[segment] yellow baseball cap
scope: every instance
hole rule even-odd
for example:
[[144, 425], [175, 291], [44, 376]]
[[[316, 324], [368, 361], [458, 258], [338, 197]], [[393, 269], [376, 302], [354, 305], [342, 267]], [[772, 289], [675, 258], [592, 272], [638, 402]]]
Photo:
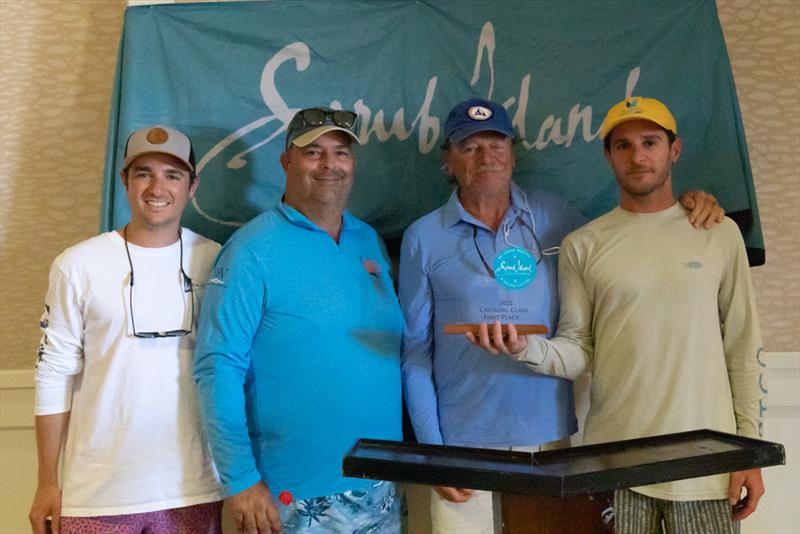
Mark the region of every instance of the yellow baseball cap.
[[639, 119], [653, 122], [677, 135], [677, 124], [674, 117], [666, 106], [657, 99], [634, 96], [627, 98], [610, 108], [601, 126], [599, 136], [603, 141], [615, 127], [626, 121]]

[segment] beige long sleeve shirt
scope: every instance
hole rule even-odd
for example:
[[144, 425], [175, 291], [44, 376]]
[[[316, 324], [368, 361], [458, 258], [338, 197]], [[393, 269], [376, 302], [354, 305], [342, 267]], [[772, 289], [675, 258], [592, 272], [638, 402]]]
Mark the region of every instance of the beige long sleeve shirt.
[[[729, 219], [708, 230], [693, 230], [683, 208], [678, 203], [666, 210], [649, 214], [632, 213], [617, 208], [569, 235], [563, 243], [559, 262], [561, 314], [556, 338], [531, 338], [525, 359], [534, 371], [574, 378], [587, 369], [591, 374], [590, 406], [584, 429], [585, 443], [597, 443], [706, 428], [753, 437], [759, 437], [766, 391], [763, 383], [760, 334], [745, 248], [737, 226]], [[645, 495], [670, 500], [720, 499], [727, 497], [728, 474], [634, 488]]]

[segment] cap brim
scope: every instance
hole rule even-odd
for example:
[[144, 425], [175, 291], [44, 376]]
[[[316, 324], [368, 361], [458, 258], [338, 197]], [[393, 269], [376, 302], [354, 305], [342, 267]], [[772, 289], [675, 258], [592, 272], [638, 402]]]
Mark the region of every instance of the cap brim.
[[665, 124], [666, 121], [660, 121], [650, 117], [644, 117], [640, 115], [631, 115], [629, 116], [621, 117], [613, 121], [607, 125], [604, 122], [598, 135], [598, 136], [603, 142], [614, 129], [621, 124], [634, 120], [640, 120], [650, 122], [659, 126], [677, 135], [677, 133], [669, 123]]
[[489, 131], [500, 133], [515, 140], [516, 135], [513, 130], [509, 131], [500, 127], [478, 123], [476, 124], [472, 124], [457, 130], [449, 135], [448, 140], [453, 143], [459, 143], [468, 137], [477, 133]]
[[127, 169], [132, 162], [136, 159], [144, 155], [149, 154], [162, 154], [166, 155], [171, 156], [184, 164], [189, 170], [189, 171], [194, 172], [193, 166], [187, 161], [170, 152], [154, 150], [147, 150], [136, 154], [130, 155], [124, 160], [122, 167], [123, 170]]
[[292, 140], [291, 144], [293, 144], [299, 147], [305, 147], [324, 134], [334, 131], [341, 131], [349, 135], [355, 144], [361, 144], [356, 134], [350, 130], [336, 125], [323, 125], [308, 131]]

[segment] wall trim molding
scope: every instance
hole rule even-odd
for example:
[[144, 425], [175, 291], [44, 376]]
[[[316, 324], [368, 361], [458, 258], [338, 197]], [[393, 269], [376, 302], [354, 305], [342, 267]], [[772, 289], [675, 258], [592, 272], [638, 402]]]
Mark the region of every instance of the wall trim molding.
[[[34, 369], [23, 369], [21, 370], [0, 370], [0, 429], [19, 428], [33, 428]], [[800, 350], [791, 352], [766, 352], [761, 356], [767, 367], [768, 409], [780, 407], [800, 408]]]
[[[15, 389], [33, 389], [34, 385], [33, 375], [34, 369], [22, 369], [20, 370], [0, 370], [0, 390]], [[800, 369], [800, 351], [790, 351], [786, 352], [764, 352], [763, 359], [766, 364], [768, 369]]]
[[34, 371], [33, 369], [24, 369], [22, 370], [0, 370], [0, 390], [15, 389], [33, 389], [34, 385], [33, 375]]
[[764, 359], [768, 369], [800, 369], [800, 351], [795, 351], [791, 352], [764, 352]]
[[[33, 389], [34, 385], [33, 375], [34, 369], [22, 369], [20, 370], [0, 370], [0, 390], [15, 389]], [[763, 359], [766, 364], [768, 369], [800, 369], [800, 351], [790, 351], [786, 352], [764, 352]]]

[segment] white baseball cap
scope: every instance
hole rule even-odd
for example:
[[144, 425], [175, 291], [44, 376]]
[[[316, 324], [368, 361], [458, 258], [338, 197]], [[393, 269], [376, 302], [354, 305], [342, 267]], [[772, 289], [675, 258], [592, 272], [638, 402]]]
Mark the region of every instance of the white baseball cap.
[[126, 144], [125, 157], [122, 168], [127, 169], [131, 162], [143, 154], [152, 153], [160, 153], [170, 155], [178, 159], [187, 166], [190, 171], [194, 172], [194, 156], [190, 139], [184, 134], [172, 128], [162, 125], [155, 125], [139, 129], [130, 135]]

